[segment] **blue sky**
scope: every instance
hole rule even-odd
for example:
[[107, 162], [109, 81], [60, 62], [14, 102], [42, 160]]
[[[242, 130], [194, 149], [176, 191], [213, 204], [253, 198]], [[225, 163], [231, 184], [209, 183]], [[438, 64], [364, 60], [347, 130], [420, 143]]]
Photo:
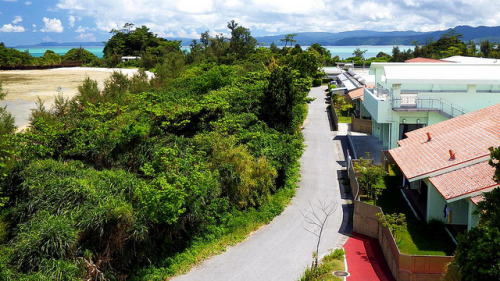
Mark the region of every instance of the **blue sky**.
[[227, 32], [226, 23], [232, 19], [244, 26], [250, 28], [254, 36], [282, 34], [294, 32], [317, 31], [336, 32], [363, 29], [383, 31], [402, 30], [428, 31], [445, 29], [459, 25], [484, 26], [500, 26], [500, 0], [320, 0], [137, 0], [0, 0], [0, 41], [9, 46], [55, 41], [60, 42], [71, 42], [106, 41], [110, 36], [109, 30], [117, 28], [128, 22], [147, 26], [160, 37], [180, 37], [199, 38], [200, 33], [207, 30], [213, 34]]

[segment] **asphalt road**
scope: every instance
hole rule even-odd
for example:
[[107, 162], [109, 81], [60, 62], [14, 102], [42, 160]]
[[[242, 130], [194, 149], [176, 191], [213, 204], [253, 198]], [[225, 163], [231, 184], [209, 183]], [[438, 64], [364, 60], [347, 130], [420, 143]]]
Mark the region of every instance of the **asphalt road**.
[[[317, 206], [319, 200], [333, 203], [336, 207], [334, 213], [328, 217], [327, 223], [322, 235], [319, 253], [321, 257], [328, 253], [329, 249], [334, 249], [342, 246], [347, 238], [340, 231], [344, 215], [341, 196], [338, 180], [340, 167], [339, 163], [344, 160], [341, 141], [330, 128], [325, 99], [325, 86], [311, 89], [309, 96], [317, 98], [309, 104], [309, 112], [303, 130], [306, 148], [301, 160], [301, 180], [295, 196], [284, 212], [267, 225], [250, 235], [247, 239], [235, 246], [229, 248], [223, 253], [207, 260], [193, 269], [185, 275], [176, 277], [171, 280], [249, 280], [297, 280], [312, 261], [312, 254], [316, 246], [317, 238], [305, 229], [314, 230], [305, 221], [303, 216], [304, 210], [311, 209], [310, 205]], [[316, 213], [320, 214], [320, 209], [315, 208]]]

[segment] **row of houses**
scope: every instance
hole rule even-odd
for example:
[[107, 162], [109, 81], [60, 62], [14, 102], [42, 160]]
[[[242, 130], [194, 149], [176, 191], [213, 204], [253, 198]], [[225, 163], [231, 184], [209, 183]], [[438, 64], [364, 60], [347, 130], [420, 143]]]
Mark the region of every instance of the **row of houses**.
[[380, 140], [404, 175], [402, 181], [408, 196], [414, 198], [415, 209], [421, 210], [420, 214], [426, 221], [439, 220], [453, 228], [468, 229], [477, 225], [478, 217], [474, 213], [478, 203], [483, 199], [482, 194], [500, 186], [499, 182], [493, 180], [494, 169], [486, 162], [490, 159], [489, 147], [500, 147], [500, 65], [494, 60], [471, 59], [463, 57], [454, 57], [444, 61], [419, 59], [405, 63], [372, 63], [369, 73], [375, 77], [375, 83], [351, 91], [347, 93], [356, 104], [359, 116], [371, 119], [372, 125], [372, 134]]

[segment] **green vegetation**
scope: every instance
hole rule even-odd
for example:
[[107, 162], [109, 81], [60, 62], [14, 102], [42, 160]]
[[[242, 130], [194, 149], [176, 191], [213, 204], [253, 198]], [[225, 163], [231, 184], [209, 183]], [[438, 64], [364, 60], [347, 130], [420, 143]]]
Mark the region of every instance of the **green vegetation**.
[[83, 48], [75, 48], [70, 50], [62, 57], [50, 50], [47, 50], [42, 57], [32, 57], [27, 50], [23, 52], [15, 49], [5, 47], [4, 43], [0, 43], [0, 67], [3, 68], [37, 67], [50, 66], [59, 66], [77, 64], [82, 64], [90, 66], [98, 66], [100, 62], [99, 58]]
[[386, 187], [384, 183], [384, 177], [386, 174], [383, 167], [379, 164], [375, 165], [368, 152], [365, 157], [366, 158], [360, 157], [359, 161], [354, 162], [354, 168], [360, 189], [363, 193], [367, 195], [369, 199], [374, 200], [375, 205], [376, 204], [378, 197]]
[[453, 255], [455, 249], [455, 245], [451, 240], [445, 230], [443, 223], [436, 221], [427, 222], [416, 219], [414, 215], [408, 206], [400, 191], [401, 188], [400, 183], [401, 175], [399, 170], [395, 174], [385, 176], [384, 181], [386, 187], [383, 191], [377, 203], [386, 215], [399, 216], [404, 213], [406, 222], [406, 226], [403, 224], [395, 229], [393, 233], [399, 249], [402, 253], [418, 255]]
[[322, 280], [339, 281], [344, 280], [344, 278], [335, 276], [334, 277], [333, 272], [338, 271], [344, 271], [344, 257], [345, 253], [343, 249], [336, 249], [328, 255], [323, 258], [320, 263], [318, 267], [314, 270], [307, 268], [303, 275], [300, 279], [300, 281], [311, 281]]
[[[347, 101], [346, 97], [339, 94], [331, 94], [331, 100], [332, 104], [334, 107], [338, 117], [338, 122], [341, 123], [351, 123], [351, 116], [350, 116], [352, 108], [353, 108], [353, 104]], [[330, 88], [332, 89], [337, 86], [333, 85], [329, 86], [335, 86]]]
[[[193, 42], [191, 52], [187, 54], [160, 44], [161, 52], [154, 55], [155, 77], [149, 81], [143, 71], [130, 78], [115, 72], [100, 91], [95, 81], [88, 79], [79, 87], [79, 92], [72, 100], [58, 96], [52, 108], [46, 108], [41, 102], [32, 113], [29, 129], [16, 135], [8, 118], [1, 121], [1, 188], [4, 205], [0, 211], [0, 275], [2, 280], [164, 280], [173, 275], [186, 271], [197, 262], [234, 244], [281, 212], [294, 194], [299, 170], [299, 159], [303, 149], [302, 136], [299, 129], [306, 115], [307, 95], [322, 59], [316, 50], [302, 50], [299, 46], [272, 51], [266, 48], [257, 48], [248, 29], [230, 21], [231, 38], [211, 37], [205, 32], [199, 43]], [[149, 38], [147, 28], [134, 31], [130, 30], [117, 31], [114, 35], [130, 43], [137, 31]], [[136, 54], [145, 54], [155, 46], [141, 47]], [[120, 50], [113, 47], [110, 58]], [[75, 56], [86, 56], [75, 51]], [[48, 52], [47, 57], [56, 58]]]
[[[459, 235], [457, 248], [455, 258], [451, 264], [451, 268], [458, 269], [458, 274], [454, 271], [449, 275], [456, 274], [463, 280], [469, 281], [484, 280], [500, 280], [500, 231], [499, 227], [500, 223], [500, 188], [496, 187], [493, 191], [483, 194], [485, 200], [478, 203], [478, 208], [476, 212], [480, 217], [479, 226], [473, 228], [465, 234]], [[498, 182], [500, 181], [500, 167], [499, 163], [500, 155], [500, 147], [490, 147], [491, 159], [488, 163], [495, 168], [495, 173], [492, 179]]]

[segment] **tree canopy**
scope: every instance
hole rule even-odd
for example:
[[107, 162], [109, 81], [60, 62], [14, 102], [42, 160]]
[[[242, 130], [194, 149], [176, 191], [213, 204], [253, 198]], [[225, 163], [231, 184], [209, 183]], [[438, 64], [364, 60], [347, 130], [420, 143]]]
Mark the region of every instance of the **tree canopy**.
[[[463, 280], [471, 281], [480, 280], [500, 280], [500, 188], [496, 187], [492, 192], [483, 193], [484, 201], [478, 203], [476, 214], [480, 216], [480, 221], [477, 227], [473, 228], [464, 235], [459, 236], [457, 249], [454, 262], [458, 265], [459, 272]], [[495, 168], [495, 174], [493, 178], [495, 181], [499, 181], [500, 167], [498, 163], [500, 147], [494, 148], [490, 148], [491, 154], [490, 165]]]
[[286, 198], [293, 194], [303, 143], [299, 128], [305, 117], [307, 96], [313, 78], [322, 62], [317, 50], [304, 51], [299, 47], [283, 51], [257, 47], [248, 29], [230, 21], [231, 38], [203, 33], [199, 42], [193, 42], [191, 53], [179, 52], [178, 43], [159, 40], [146, 27], [136, 28], [130, 24], [117, 31], [106, 52], [111, 57], [117, 54], [140, 54], [144, 62], [150, 53], [156, 76], [150, 80], [143, 71], [130, 78], [115, 72], [101, 89], [94, 80], [86, 79], [72, 99], [57, 97], [52, 108], [46, 108], [41, 102], [32, 113], [28, 129], [16, 135], [11, 127], [4, 130], [6, 149], [0, 144], [2, 178], [0, 185], [4, 206], [0, 215], [0, 275], [2, 280], [124, 280], [164, 280], [177, 272], [179, 259], [188, 260], [194, 246], [217, 239], [239, 227], [243, 228], [255, 220], [268, 221], [286, 207]]

